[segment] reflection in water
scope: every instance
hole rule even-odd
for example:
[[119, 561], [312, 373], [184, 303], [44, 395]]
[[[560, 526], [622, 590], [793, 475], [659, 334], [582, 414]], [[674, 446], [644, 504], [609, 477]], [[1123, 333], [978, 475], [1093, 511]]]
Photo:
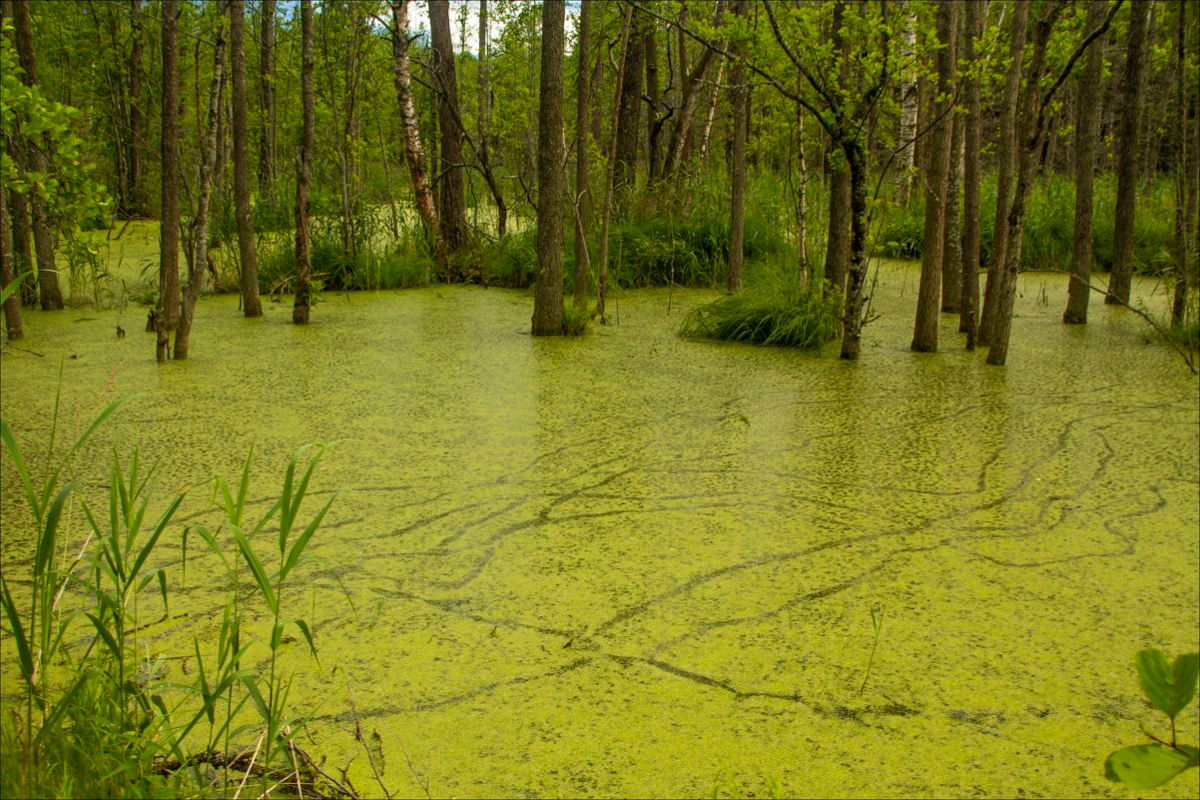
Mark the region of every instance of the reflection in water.
[[[955, 318], [945, 317], [938, 356], [907, 353], [914, 292], [899, 293], [911, 270], [884, 268], [860, 363], [840, 362], [835, 347], [816, 355], [678, 339], [670, 331], [682, 307], [710, 295], [675, 290], [669, 319], [665, 290], [626, 294], [620, 321], [581, 340], [538, 340], [527, 335], [530, 298], [520, 293], [460, 287], [326, 298], [308, 328], [292, 328], [286, 305], [253, 322], [238, 317], [231, 297], [205, 300], [199, 310], [190, 363], [159, 368], [149, 338], [111, 339], [113, 312], [77, 324], [64, 315], [29, 314], [29, 342], [46, 356], [4, 354], [3, 413], [26, 443], [44, 442], [60, 362], [70, 426], [85, 422], [100, 397], [142, 392], [79, 460], [91, 493], [113, 441], [163, 459], [162, 493], [188, 481], [187, 515], [212, 519], [203, 485], [212, 474], [234, 475], [250, 441], [256, 441], [255, 496], [261, 506], [293, 448], [311, 441], [332, 443], [314, 485], [341, 493], [312, 550], [302, 604], [315, 608], [321, 670], [298, 649], [289, 653], [296, 707], [313, 708], [315, 739], [337, 764], [354, 752], [351, 689], [364, 727], [378, 729], [399, 764], [402, 744], [435, 795], [707, 794], [718, 770], [733, 770], [751, 787], [769, 772], [791, 793], [817, 795], [1104, 794], [1103, 756], [1137, 736], [1142, 713], [1130, 660], [1143, 646], [1196, 646], [1198, 385], [1167, 348], [1144, 344], [1140, 323], [1119, 309], [1097, 305], [1085, 331], [1057, 324], [1066, 281], [1047, 276], [1049, 307], [1033, 291], [1019, 304], [1009, 367], [999, 370], [962, 351]], [[192, 611], [185, 625], [155, 641], [165, 651], [216, 630], [220, 580], [212, 559], [192, 564], [176, 602]], [[28, 544], [9, 525], [17, 495], [8, 463], [3, 464], [6, 566]], [[868, 608], [878, 601], [888, 610], [869, 687], [857, 695], [873, 637]], [[403, 795], [421, 791], [412, 773], [392, 768], [386, 780]], [[1196, 739], [1197, 716], [1190, 710], [1180, 722], [1183, 740]]]

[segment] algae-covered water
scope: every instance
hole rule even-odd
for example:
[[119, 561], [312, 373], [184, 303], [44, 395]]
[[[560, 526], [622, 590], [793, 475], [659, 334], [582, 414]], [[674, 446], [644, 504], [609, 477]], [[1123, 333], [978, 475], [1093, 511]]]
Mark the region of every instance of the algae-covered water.
[[[284, 605], [313, 624], [321, 663], [296, 646], [287, 655], [293, 709], [313, 714], [305, 746], [350, 769], [357, 786], [375, 788], [353, 730], [381, 734], [388, 787], [402, 796], [698, 796], [720, 789], [764, 795], [770, 777], [795, 796], [1135, 796], [1102, 775], [1108, 751], [1144, 740], [1138, 724], [1163, 727], [1140, 697], [1132, 657], [1142, 647], [1195, 651], [1200, 627], [1200, 413], [1196, 378], [1128, 312], [1095, 303], [1086, 329], [1059, 325], [1066, 285], [1063, 276], [1024, 275], [1008, 368], [963, 352], [954, 319], [943, 318], [941, 355], [908, 353], [917, 272], [884, 266], [860, 363], [838, 361], [835, 346], [819, 354], [680, 340], [672, 332], [684, 310], [712, 293], [655, 290], [621, 294], [613, 323], [575, 341], [528, 337], [531, 298], [524, 293], [463, 287], [323, 298], [308, 328], [293, 328], [287, 306], [269, 306], [264, 320], [243, 320], [230, 296], [200, 302], [189, 362], [158, 367], [140, 310], [27, 315], [28, 341], [3, 353], [2, 412], [28, 450], [42, 451], [61, 367], [64, 427], [74, 432], [110, 398], [136, 394], [79, 456], [82, 494], [101, 492], [113, 443], [160, 460], [159, 497], [189, 485], [180, 520], [220, 522], [209, 500], [212, 475], [235, 477], [252, 441], [255, 445], [253, 511], [265, 511], [291, 453], [306, 442], [327, 443], [305, 519], [333, 490], [340, 492]], [[171, 576], [173, 622], [148, 633], [147, 654], [185, 655], [195, 635], [209, 648], [226, 594], [215, 557], [191, 554], [184, 584], [176, 529], [158, 557]], [[10, 464], [2, 463], [5, 569], [15, 570], [29, 543]], [[874, 639], [870, 610], [878, 603], [883, 621], [871, 674], [860, 694]], [[1196, 797], [1191, 776], [1144, 795]], [[1181, 740], [1197, 741], [1196, 704], [1179, 718]]]

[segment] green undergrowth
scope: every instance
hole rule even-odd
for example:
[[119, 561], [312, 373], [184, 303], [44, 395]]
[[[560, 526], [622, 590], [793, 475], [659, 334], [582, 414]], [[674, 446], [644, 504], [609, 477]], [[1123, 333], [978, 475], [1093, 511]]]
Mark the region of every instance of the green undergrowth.
[[[1068, 271], [1070, 267], [1074, 221], [1075, 190], [1073, 182], [1059, 174], [1037, 182], [1030, 197], [1023, 235], [1021, 269], [1036, 271]], [[1134, 233], [1134, 269], [1142, 274], [1159, 275], [1174, 271], [1170, 253], [1173, 231], [1174, 188], [1168, 180], [1157, 180], [1150, 188], [1149, 196], [1139, 193]], [[924, 197], [915, 197], [907, 207], [888, 207], [875, 250], [877, 256], [917, 260], [922, 255], [924, 227]], [[1112, 175], [1097, 176], [1094, 192], [1093, 230], [1093, 265], [1101, 271], [1112, 270], [1116, 183]], [[985, 177], [981, 186], [981, 232], [983, 265], [990, 265], [993, 246], [996, 177]]]
[[821, 279], [809, 282], [804, 288], [797, 288], [794, 274], [779, 268], [764, 267], [748, 276], [748, 287], [742, 292], [725, 296], [691, 309], [680, 323], [679, 334], [686, 338], [711, 338], [720, 340], [746, 342], [768, 346], [815, 349], [836, 337], [840, 329], [841, 293]]
[[[284, 599], [295, 601], [294, 573], [334, 498], [302, 523], [300, 513], [320, 452], [298, 451], [287, 467], [280, 492], [263, 515], [255, 520], [246, 513], [251, 459], [247, 456], [240, 480], [232, 485], [218, 477], [213, 487], [215, 527], [174, 521], [184, 495], [177, 494], [162, 501], [155, 497], [155, 465], [146, 465], [135, 448], [124, 458], [115, 447], [101, 500], [80, 496], [89, 482], [71, 478], [75, 454], [123, 401], [112, 402], [62, 455], [56, 452], [54, 435], [59, 417], [56, 399], [50, 441], [41, 466], [29, 460], [6, 421], [0, 419], [0, 433], [28, 513], [23, 519], [5, 519], [4, 572], [0, 575], [1, 639], [18, 677], [0, 709], [0, 797], [232, 797], [249, 785], [250, 796], [279, 795], [281, 781], [313, 793], [313, 776], [293, 738], [304, 722], [289, 713], [289, 686], [277, 658], [295, 630], [316, 657], [312, 630]], [[181, 545], [185, 575], [188, 534], [218, 559], [230, 586], [218, 630], [181, 645], [181, 653], [155, 652], [162, 645], [143, 630], [170, 619], [171, 577], [163, 564], [177, 564], [176, 552], [161, 553], [167, 543]], [[182, 658], [194, 659], [179, 679], [170, 676], [170, 664]]]

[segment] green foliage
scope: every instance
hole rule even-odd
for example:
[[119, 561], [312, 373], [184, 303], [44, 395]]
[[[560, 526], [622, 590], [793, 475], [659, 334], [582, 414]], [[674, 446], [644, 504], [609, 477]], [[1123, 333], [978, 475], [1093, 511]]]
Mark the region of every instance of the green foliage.
[[1170, 722], [1170, 741], [1160, 739], [1142, 727], [1153, 743], [1122, 748], [1110, 754], [1105, 763], [1106, 778], [1139, 789], [1149, 789], [1163, 784], [1189, 769], [1200, 767], [1200, 748], [1177, 744], [1174, 720], [1189, 705], [1195, 696], [1200, 666], [1200, 653], [1182, 654], [1171, 663], [1162, 651], [1150, 648], [1138, 652], [1135, 663], [1143, 692], [1152, 705], [1166, 715]]
[[[481, 280], [485, 285], [524, 289], [533, 285], [536, 279], [537, 257], [537, 242], [536, 229], [532, 227], [522, 231], [508, 234], [504, 237], [484, 245], [480, 255]], [[568, 243], [563, 246], [569, 253], [571, 245]], [[564, 271], [569, 275], [571, 271], [569, 265]]]
[[841, 294], [820, 280], [798, 291], [778, 275], [768, 281], [750, 287], [741, 293], [726, 296], [691, 309], [680, 323], [679, 335], [689, 338], [712, 338], [729, 341], [749, 342], [763, 345], [815, 349], [834, 338], [840, 328]]
[[568, 336], [579, 336], [588, 333], [588, 325], [595, 312], [593, 308], [586, 305], [576, 308], [571, 299], [567, 297], [564, 301], [564, 333]]
[[[226, 605], [213, 662], [196, 639], [192, 644], [198, 672], [190, 682], [168, 682], [165, 658], [151, 656], [139, 636], [144, 611], [157, 605], [166, 620], [169, 596], [166, 572], [151, 562], [184, 496], [173, 496], [151, 522], [153, 467], [145, 469], [135, 448], [126, 465], [114, 450], [103, 507], [80, 502], [88, 531], [78, 556], [67, 564], [63, 555], [74, 550], [69, 525], [76, 482], [61, 484], [75, 453], [124, 401], [107, 407], [56, 463], [52, 433], [43, 480], [36, 481], [11, 428], [0, 418], [0, 434], [25, 496], [36, 541], [27, 581], [16, 580], [11, 553], [0, 581], [5, 640], [14, 647], [21, 681], [20, 703], [0, 713], [0, 742], [6, 757], [0, 763], [0, 796], [124, 797], [210, 796], [209, 782], [197, 768], [223, 743], [227, 797], [230, 762], [237, 763], [237, 747], [230, 740], [248, 729], [232, 725], [247, 701], [258, 711], [262, 724], [257, 762], [265, 779], [275, 780], [295, 763], [288, 744], [295, 731], [287, 714], [288, 685], [276, 675], [276, 657], [287, 625], [294, 625], [316, 655], [313, 634], [305, 619], [285, 620], [285, 587], [333, 501], [332, 497], [303, 525], [298, 518], [320, 453], [300, 468], [304, 450], [297, 452], [286, 469], [281, 495], [251, 529], [242, 524], [249, 490], [249, 457], [236, 490], [217, 478], [226, 518], [215, 532], [195, 523], [183, 532], [184, 553], [189, 529], [200, 534], [234, 575], [235, 588]], [[241, 637], [245, 602], [237, 600], [239, 565], [243, 559], [253, 573], [255, 591], [273, 617], [268, 675], [243, 665], [253, 643]], [[274, 520], [278, 523], [276, 567], [261, 559], [252, 541]], [[207, 721], [203, 748], [187, 751], [194, 730]], [[228, 531], [237, 551], [233, 559], [227, 558], [220, 531]], [[158, 598], [157, 604], [142, 597], [148, 589]], [[82, 633], [71, 626], [78, 619], [87, 631]]]
[[63, 233], [73, 235], [75, 226], [84, 222], [94, 222], [97, 215], [102, 215], [106, 203], [103, 187], [90, 177], [91, 166], [83, 153], [84, 140], [72, 131], [72, 122], [80, 115], [77, 109], [49, 99], [39, 85], [27, 86], [23, 83], [14, 44], [10, 41], [11, 26], [6, 20], [0, 40], [0, 129], [5, 137], [21, 135], [28, 146], [38, 149], [45, 157], [46, 171], [38, 172], [31, 169], [22, 174], [6, 150], [0, 156], [0, 187], [23, 194], [35, 194], [46, 202], [49, 215]]
[[742, 800], [749, 797], [765, 797], [771, 800], [778, 800], [786, 796], [777, 778], [772, 775], [765, 776], [765, 793], [754, 791], [747, 791], [746, 787], [738, 778], [736, 774], [722, 770], [714, 779], [711, 790], [710, 797], [714, 800], [727, 797], [736, 800]]
[[[1075, 192], [1073, 184], [1065, 177], [1054, 175], [1036, 184], [1030, 199], [1023, 235], [1021, 270], [1069, 271], [1072, 252]], [[1159, 275], [1171, 271], [1173, 188], [1169, 181], [1154, 182], [1148, 197], [1139, 197], [1134, 236], [1134, 268], [1141, 273]], [[908, 206], [889, 208], [874, 251], [877, 256], [917, 260], [921, 257], [924, 232], [924, 199], [915, 196]], [[1116, 182], [1108, 175], [1097, 177], [1094, 198], [1093, 265], [1104, 272], [1112, 269]], [[981, 182], [981, 259], [985, 265], [990, 263], [995, 214], [995, 177], [991, 176]]]

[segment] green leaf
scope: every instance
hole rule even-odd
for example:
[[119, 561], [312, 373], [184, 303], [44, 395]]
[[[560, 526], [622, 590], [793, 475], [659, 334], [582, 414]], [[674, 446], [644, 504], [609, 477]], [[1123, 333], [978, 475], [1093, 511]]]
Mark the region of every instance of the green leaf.
[[261, 592], [271, 611], [274, 615], [278, 614], [277, 602], [265, 569], [244, 533], [237, 526], [230, 526], [238, 547], [249, 567]]
[[1105, 775], [1110, 780], [1123, 783], [1135, 789], [1149, 789], [1159, 786], [1177, 776], [1188, 767], [1190, 758], [1188, 752], [1171, 748], [1159, 743], [1153, 743], [1122, 748], [1110, 754], [1105, 763]]
[[26, 492], [27, 498], [36, 519], [41, 519], [41, 509], [27, 468], [21, 452], [11, 428], [6, 421], [0, 418], [0, 436], [18, 473]]
[[305, 638], [310, 648], [310, 651], [314, 659], [318, 659], [318, 664], [319, 666], [319, 661], [312, 634], [306, 622], [302, 619], [296, 619], [295, 622]]
[[7, 582], [0, 574], [0, 598], [12, 629], [18, 651], [19, 662], [22, 675], [27, 681], [31, 680], [33, 673], [33, 664], [32, 651], [29, 640], [22, 625], [20, 616], [8, 588]]
[[288, 555], [280, 574], [281, 580], [285, 578], [295, 566], [309, 541], [315, 533], [327, 512], [336, 498], [336, 493], [327, 502], [295, 541]]
[[1143, 690], [1149, 700], [1173, 720], [1191, 701], [1195, 694], [1198, 671], [1200, 667], [1200, 654], [1192, 653], [1179, 656], [1172, 665], [1162, 651], [1150, 648], [1139, 652], [1135, 660]]

